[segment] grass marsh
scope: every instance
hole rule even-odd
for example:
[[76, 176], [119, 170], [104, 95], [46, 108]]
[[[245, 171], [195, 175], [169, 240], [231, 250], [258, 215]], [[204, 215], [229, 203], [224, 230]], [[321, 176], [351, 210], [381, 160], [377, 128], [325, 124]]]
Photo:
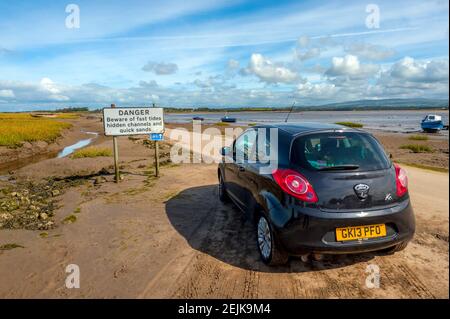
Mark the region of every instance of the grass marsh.
[[425, 135], [413, 135], [408, 137], [409, 140], [420, 141], [425, 141], [429, 140], [429, 137]]
[[108, 157], [112, 156], [112, 151], [108, 148], [92, 147], [88, 147], [75, 151], [71, 157], [75, 159], [80, 158], [85, 158], [104, 157]]
[[349, 121], [345, 122], [338, 122], [334, 123], [336, 124], [348, 127], [355, 128], [363, 128], [363, 124], [352, 122], [348, 122]]
[[426, 145], [414, 144], [408, 144], [400, 146], [400, 149], [406, 149], [410, 150], [414, 153], [432, 153], [433, 151], [434, 150], [430, 147]]
[[58, 117], [54, 118], [33, 117], [28, 113], [0, 113], [0, 146], [15, 147], [19, 147], [25, 142], [31, 142], [44, 141], [50, 143], [55, 141], [60, 136], [63, 129], [71, 128], [71, 123], [68, 123], [57, 121]]

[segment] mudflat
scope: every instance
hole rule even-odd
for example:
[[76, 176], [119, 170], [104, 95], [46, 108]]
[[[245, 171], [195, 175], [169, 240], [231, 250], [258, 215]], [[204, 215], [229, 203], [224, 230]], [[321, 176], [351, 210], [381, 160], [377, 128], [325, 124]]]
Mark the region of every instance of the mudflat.
[[[163, 159], [160, 178], [153, 176], [153, 146], [143, 137], [119, 137], [120, 164], [123, 179], [119, 184], [113, 183], [112, 157], [84, 158], [49, 158], [15, 169], [0, 180], [0, 188], [6, 191], [2, 198], [29, 198], [37, 188], [50, 197], [42, 199], [52, 204], [52, 214], [45, 219], [53, 223], [26, 230], [19, 221], [14, 227], [0, 229], [0, 297], [7, 298], [245, 298], [449, 298], [448, 270], [449, 174], [405, 166], [410, 179], [410, 194], [416, 216], [417, 228], [416, 235], [406, 250], [392, 255], [377, 253], [325, 257], [323, 261], [303, 262], [295, 257], [284, 267], [267, 267], [259, 259], [252, 224], [242, 221], [239, 211], [230, 204], [224, 205], [217, 198], [217, 164], [172, 164], [168, 158], [170, 143], [164, 143], [161, 148]], [[69, 289], [65, 287], [66, 267], [74, 263], [80, 267], [80, 289]], [[371, 289], [366, 287], [367, 269], [371, 264], [380, 268], [380, 288]], [[102, 132], [102, 123], [97, 119], [81, 119], [73, 128], [86, 126], [90, 131]], [[94, 144], [99, 147], [112, 147], [112, 140], [100, 135]]]

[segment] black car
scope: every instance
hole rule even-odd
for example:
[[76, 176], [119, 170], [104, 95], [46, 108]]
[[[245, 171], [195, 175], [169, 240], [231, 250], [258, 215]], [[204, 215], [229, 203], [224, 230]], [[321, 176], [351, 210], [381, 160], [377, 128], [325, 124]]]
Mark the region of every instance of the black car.
[[[225, 202], [230, 199], [241, 209], [245, 216], [256, 223], [257, 245], [262, 259], [266, 264], [273, 265], [286, 263], [290, 255], [299, 256], [348, 253], [357, 253], [382, 250], [394, 252], [404, 249], [412, 238], [415, 230], [415, 219], [408, 193], [408, 181], [405, 171], [389, 159], [379, 142], [368, 132], [336, 125], [313, 123], [285, 123], [255, 126], [243, 132], [233, 143], [231, 147], [224, 147], [221, 151], [223, 157], [218, 169], [220, 199]], [[274, 158], [277, 165], [268, 170], [268, 157]]]

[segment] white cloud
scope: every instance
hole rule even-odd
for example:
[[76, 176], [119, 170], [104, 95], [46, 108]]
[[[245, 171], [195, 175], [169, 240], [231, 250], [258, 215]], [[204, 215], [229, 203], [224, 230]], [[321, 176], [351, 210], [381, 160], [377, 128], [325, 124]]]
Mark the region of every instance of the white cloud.
[[382, 72], [376, 83], [371, 89], [372, 96], [383, 96], [405, 98], [418, 97], [441, 98], [448, 98], [449, 90], [449, 81], [448, 60], [443, 59], [423, 61], [412, 59], [414, 58], [406, 57], [391, 66], [392, 67]]
[[307, 82], [305, 83], [300, 83], [297, 87], [297, 92], [299, 97], [310, 98], [319, 100], [324, 99], [330, 99], [336, 96], [336, 94], [339, 90], [334, 84], [330, 83], [313, 83]]
[[295, 52], [296, 56], [300, 61], [304, 61], [306, 60], [315, 58], [320, 56], [321, 52], [322, 51], [318, 48], [314, 47], [315, 48], [311, 48], [305, 51], [300, 50], [296, 49]]
[[360, 63], [359, 58], [353, 55], [347, 55], [343, 57], [333, 57], [331, 66], [326, 72], [327, 75], [332, 76], [348, 76], [356, 78], [366, 77], [367, 76], [372, 75], [377, 72], [380, 68], [376, 65], [370, 64], [364, 64]]
[[298, 39], [298, 43], [300, 47], [305, 47], [309, 44], [310, 38], [307, 36], [302, 36]]
[[268, 83], [292, 83], [298, 80], [298, 74], [295, 72], [281, 65], [278, 65], [266, 58], [260, 54], [255, 53], [251, 55], [250, 61], [247, 68], [246, 67], [243, 71], [244, 74], [253, 74], [258, 77], [262, 81]]
[[0, 97], [14, 98], [15, 101], [32, 103], [37, 102], [65, 102], [71, 100], [64, 92], [63, 85], [61, 88], [50, 79], [48, 78], [43, 78], [38, 83], [34, 83], [14, 81], [4, 81], [0, 80]]
[[393, 65], [390, 72], [391, 76], [400, 79], [413, 82], [423, 82], [427, 83], [434, 82], [444, 81], [448, 82], [449, 76], [449, 65], [448, 60], [444, 60], [421, 61], [417, 61], [410, 57], [406, 57]]
[[14, 98], [15, 96], [14, 92], [12, 91], [14, 90], [7, 89], [3, 89], [1, 90], [0, 91], [0, 98]]
[[197, 79], [192, 82], [192, 84], [201, 89], [205, 91], [215, 92], [234, 89], [237, 86], [233, 83], [229, 83], [227, 77], [219, 75], [214, 75], [216, 76], [209, 76], [207, 79], [203, 80]]
[[355, 43], [345, 47], [345, 51], [350, 54], [358, 56], [364, 58], [372, 60], [382, 60], [390, 57], [396, 54], [394, 50], [371, 44], [365, 43]]
[[56, 87], [54, 82], [51, 79], [47, 78], [42, 78], [40, 82], [40, 84], [43, 90], [50, 92], [52, 94], [59, 94], [60, 92], [60, 90]]
[[60, 95], [61, 91], [51, 79], [47, 78], [42, 78], [40, 82], [40, 86], [39, 89], [49, 94], [48, 99], [56, 101], [61, 101], [61, 102], [70, 100], [68, 99], [70, 98], [66, 96], [61, 94]]
[[139, 86], [147, 89], [154, 89], [158, 88], [158, 83], [156, 81], [152, 80], [148, 82], [144, 81], [141, 81], [139, 82]]
[[208, 81], [203, 81], [199, 79], [197, 79], [193, 81], [193, 84], [200, 88], [204, 89], [206, 88], [210, 88], [212, 86], [210, 82]]
[[176, 73], [178, 71], [178, 67], [176, 63], [171, 63], [157, 62], [149, 61], [147, 64], [142, 67], [142, 70], [146, 72], [152, 72], [158, 75], [168, 75]]

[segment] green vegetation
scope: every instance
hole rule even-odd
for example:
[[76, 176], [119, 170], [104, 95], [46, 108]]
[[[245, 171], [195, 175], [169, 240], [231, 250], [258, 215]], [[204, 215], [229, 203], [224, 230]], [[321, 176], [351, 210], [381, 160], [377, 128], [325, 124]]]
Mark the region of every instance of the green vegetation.
[[76, 159], [79, 158], [85, 158], [104, 157], [108, 157], [112, 156], [112, 151], [108, 148], [89, 147], [82, 149], [78, 150], [73, 153], [72, 158]]
[[408, 138], [409, 140], [420, 141], [427, 141], [429, 139], [428, 136], [424, 135], [413, 135]]
[[71, 127], [71, 124], [59, 121], [54, 118], [36, 117], [31, 116], [29, 113], [0, 113], [0, 146], [15, 147], [20, 147], [25, 142], [29, 142], [44, 141], [49, 143], [54, 142], [57, 138], [61, 136], [61, 130]]
[[5, 244], [0, 246], [0, 251], [5, 250], [10, 250], [16, 248], [24, 248], [24, 246], [14, 243], [10, 243], [12, 244]]
[[348, 127], [355, 128], [363, 128], [363, 124], [351, 122], [337, 122], [334, 124], [336, 124]]
[[172, 113], [189, 112], [196, 113], [219, 112], [250, 112], [273, 111], [290, 111], [291, 106], [287, 107], [238, 107], [216, 108], [203, 107], [195, 108], [184, 108], [164, 107], [164, 111], [167, 113]]
[[42, 232], [38, 235], [42, 238], [47, 238], [49, 234], [47, 233], [49, 232]]
[[79, 207], [77, 207], [74, 211], [73, 213], [75, 214], [79, 214], [81, 212], [81, 208]]
[[248, 126], [251, 127], [258, 125], [255, 123], [248, 123]]
[[[75, 113], [90, 112], [88, 107], [69, 107], [65, 108], [61, 108], [54, 110], [37, 110], [33, 112], [36, 112], [42, 114], [47, 114], [70, 113]], [[99, 110], [102, 111], [102, 109]]]
[[74, 119], [79, 118], [80, 115], [75, 113], [56, 113], [54, 118], [59, 119]]
[[224, 122], [218, 122], [214, 125], [219, 126], [228, 126], [231, 124]]
[[433, 151], [434, 150], [430, 147], [426, 145], [414, 144], [408, 144], [400, 146], [400, 149], [406, 149], [410, 150], [414, 153], [432, 153]]
[[68, 224], [70, 224], [76, 222], [77, 218], [76, 216], [72, 214], [73, 215], [69, 215], [63, 219], [63, 223]]
[[439, 172], [447, 173], [449, 172], [449, 168], [431, 166], [427, 165], [411, 163], [407, 162], [399, 161], [395, 161], [396, 163], [418, 168], [423, 169]]
[[54, 112], [63, 113], [82, 112], [87, 112], [89, 111], [88, 107], [71, 107], [67, 108], [58, 109]]

